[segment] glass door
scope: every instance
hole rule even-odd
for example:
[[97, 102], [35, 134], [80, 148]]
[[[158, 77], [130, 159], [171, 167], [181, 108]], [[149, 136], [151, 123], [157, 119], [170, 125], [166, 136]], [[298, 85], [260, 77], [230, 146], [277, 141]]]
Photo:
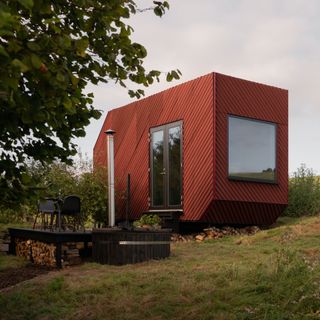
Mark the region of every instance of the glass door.
[[180, 121], [150, 129], [150, 156], [151, 172], [150, 176], [151, 198], [151, 207], [162, 209], [179, 208], [181, 207], [182, 185], [182, 122]]
[[165, 181], [165, 176], [164, 151], [164, 129], [160, 128], [151, 133], [151, 161], [152, 167], [151, 165], [152, 179], [152, 206], [157, 207], [163, 207], [164, 205], [165, 189], [164, 191]]

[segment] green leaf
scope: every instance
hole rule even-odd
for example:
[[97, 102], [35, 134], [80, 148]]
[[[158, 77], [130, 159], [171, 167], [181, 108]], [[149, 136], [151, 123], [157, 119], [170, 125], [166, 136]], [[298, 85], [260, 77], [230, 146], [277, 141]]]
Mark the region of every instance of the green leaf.
[[162, 12], [161, 8], [157, 7], [155, 7], [154, 10], [155, 15], [161, 17], [163, 14], [163, 10]]
[[79, 137], [85, 137], [86, 135], [86, 134], [85, 130], [81, 129], [80, 129], [76, 131], [76, 136]]
[[89, 44], [89, 40], [86, 38], [82, 38], [84, 39], [81, 39], [76, 42], [77, 54], [82, 57], [84, 57], [86, 54], [86, 52], [85, 52]]
[[31, 54], [31, 63], [34, 68], [39, 69], [42, 64], [42, 62], [38, 56], [34, 54]]
[[40, 122], [41, 121], [45, 121], [47, 117], [46, 116], [46, 112], [36, 112], [38, 113], [34, 114], [33, 119]]
[[164, 7], [168, 9], [170, 8], [169, 3], [166, 1], [164, 1], [163, 4]]
[[73, 85], [73, 86], [77, 86], [79, 82], [79, 79], [73, 75], [71, 75], [71, 81]]
[[71, 47], [71, 41], [70, 37], [66, 35], [62, 35], [62, 36], [58, 38], [59, 44], [62, 47], [67, 49]]
[[40, 10], [41, 13], [46, 14], [50, 14], [52, 10], [51, 9], [51, 5], [49, 4], [44, 4], [42, 3]]
[[27, 111], [23, 113], [21, 117], [22, 122], [26, 124], [31, 124], [33, 122], [29, 112]]
[[15, 90], [18, 88], [19, 80], [19, 78], [17, 78], [7, 77], [6, 80], [6, 84], [11, 88]]
[[177, 72], [173, 70], [171, 73], [172, 77], [177, 80], [181, 79], [180, 78], [180, 77]]
[[33, 42], [28, 42], [27, 45], [28, 48], [33, 51], [40, 51], [41, 48], [40, 47], [37, 43]]
[[147, 51], [142, 45], [140, 48], [140, 55], [141, 53], [140, 57], [142, 58], [145, 58], [147, 55]]
[[23, 62], [18, 59], [14, 59], [11, 63], [11, 65], [17, 68], [19, 68], [22, 73], [27, 72], [29, 69], [29, 67], [23, 63]]
[[0, 47], [0, 55], [4, 56], [9, 57], [9, 56], [5, 49], [1, 44]]
[[56, 79], [60, 82], [64, 82], [65, 80], [65, 79], [64, 75], [60, 72], [58, 72], [56, 76]]
[[101, 116], [102, 115], [101, 111], [97, 110], [92, 110], [92, 114], [93, 118], [98, 120]]
[[27, 9], [30, 9], [31, 10], [33, 6], [34, 5], [33, 0], [18, 0], [19, 3]]
[[66, 97], [65, 97], [63, 101], [63, 103], [62, 103], [66, 110], [68, 114], [74, 114], [76, 113], [76, 109], [72, 102], [70, 98]]
[[29, 175], [26, 173], [22, 173], [21, 176], [21, 182], [26, 185], [30, 183], [31, 182], [31, 178], [30, 175]]
[[166, 81], [171, 82], [173, 79], [173, 77], [171, 73], [169, 72], [168, 72], [166, 77]]
[[11, 40], [8, 44], [7, 49], [8, 52], [11, 53], [16, 53], [22, 50], [22, 46], [20, 45], [18, 41]]

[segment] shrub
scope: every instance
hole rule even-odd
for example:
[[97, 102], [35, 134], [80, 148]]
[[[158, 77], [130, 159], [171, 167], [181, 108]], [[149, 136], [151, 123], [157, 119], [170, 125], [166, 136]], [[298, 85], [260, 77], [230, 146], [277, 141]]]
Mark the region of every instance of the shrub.
[[316, 176], [313, 170], [308, 168], [303, 164], [302, 164], [293, 175], [289, 180], [289, 197], [288, 206], [284, 213], [284, 215], [296, 217], [306, 215], [313, 215], [317, 214], [320, 210], [320, 182], [319, 177]]
[[107, 224], [107, 206], [108, 202], [107, 191], [107, 170], [102, 168], [96, 168], [95, 170], [91, 169], [89, 172], [85, 172], [81, 174], [78, 178], [78, 193], [81, 199], [81, 205], [83, 214], [88, 218], [94, 222], [100, 224]]
[[42, 189], [41, 196], [46, 197], [52, 197], [56, 198], [60, 197], [64, 197], [71, 194], [77, 194], [77, 178], [74, 171], [74, 168], [63, 163], [56, 162], [52, 164], [41, 168], [40, 167], [39, 181], [39, 187]]
[[100, 168], [93, 169], [92, 162], [84, 159], [80, 156], [80, 160], [72, 166], [59, 162], [55, 162], [51, 164], [45, 165], [38, 163], [29, 163], [28, 168], [28, 172], [34, 183], [37, 196], [31, 197], [22, 205], [16, 208], [10, 208], [0, 203], [0, 223], [22, 222], [32, 218], [37, 211], [37, 204], [40, 199], [45, 197], [62, 198], [68, 195], [76, 195], [80, 197], [81, 201], [81, 211], [85, 221], [93, 222], [102, 225], [107, 223], [107, 170]]
[[8, 208], [1, 206], [0, 209], [0, 223], [4, 223], [4, 224], [20, 222], [24, 221], [26, 217], [25, 212], [23, 209], [23, 207], [16, 208], [14, 209]]
[[42, 195], [62, 198], [68, 195], [76, 195], [80, 197], [81, 201], [81, 212], [85, 221], [90, 221], [105, 224], [107, 221], [107, 172], [101, 168], [98, 168], [94, 170], [91, 162], [85, 162], [80, 158], [80, 162], [73, 166], [68, 166], [62, 163], [54, 163], [44, 169], [45, 174], [41, 177], [41, 185], [43, 189]]
[[160, 225], [161, 223], [161, 219], [158, 215], [154, 214], [143, 214], [140, 219], [134, 222], [134, 226], [136, 227], [140, 227], [144, 225], [154, 226], [156, 225]]

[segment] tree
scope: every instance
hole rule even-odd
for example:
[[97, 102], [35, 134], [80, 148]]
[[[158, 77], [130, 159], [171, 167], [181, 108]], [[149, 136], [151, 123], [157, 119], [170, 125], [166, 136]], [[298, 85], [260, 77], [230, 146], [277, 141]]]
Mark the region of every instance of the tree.
[[[75, 137], [85, 136], [85, 128], [92, 118], [98, 119], [102, 114], [92, 106], [92, 93], [84, 94], [86, 84], [113, 81], [125, 87], [132, 82], [148, 87], [155, 80], [159, 80], [160, 72], [155, 70], [146, 71], [142, 63], [147, 54], [146, 49], [140, 44], [131, 41], [133, 29], [126, 21], [133, 15], [139, 12], [152, 9], [155, 14], [161, 17], [169, 7], [167, 2], [153, 1], [153, 7], [140, 10], [134, 0], [0, 0], [0, 181], [1, 203], [19, 202], [34, 191], [34, 185], [26, 169], [26, 162], [32, 160], [49, 163], [56, 159], [70, 164], [70, 157], [76, 153], [76, 145], [70, 141]], [[176, 70], [167, 73], [166, 80], [179, 79], [180, 71]], [[143, 90], [128, 90], [130, 96], [140, 98], [143, 94]]]
[[[106, 224], [107, 220], [107, 205], [108, 201], [107, 194], [107, 171], [101, 167], [93, 169], [92, 161], [83, 158], [80, 153], [80, 159], [76, 161], [72, 166], [59, 162], [54, 162], [50, 164], [41, 165], [37, 163], [29, 166], [29, 170], [34, 179], [38, 181], [38, 185], [42, 187], [41, 192], [39, 189], [39, 196], [43, 198], [47, 196], [62, 199], [66, 196], [71, 195], [78, 195], [81, 199], [81, 211], [84, 221], [97, 223]], [[31, 209], [36, 207], [37, 201], [29, 201], [28, 205]]]

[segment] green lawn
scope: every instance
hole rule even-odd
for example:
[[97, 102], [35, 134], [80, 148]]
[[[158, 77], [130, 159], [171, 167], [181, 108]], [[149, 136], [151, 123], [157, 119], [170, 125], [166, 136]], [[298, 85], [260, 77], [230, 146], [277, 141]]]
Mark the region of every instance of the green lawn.
[[16, 223], [8, 224], [0, 223], [0, 232], [4, 232], [5, 231], [9, 228], [11, 227], [13, 228], [17, 227], [15, 228], [32, 228], [32, 224], [30, 223]]
[[[0, 254], [0, 271], [4, 270], [8, 268], [18, 268], [26, 265], [30, 262], [20, 257], [3, 255]], [[6, 224], [0, 223], [0, 234], [4, 232], [10, 227], [30, 227], [30, 225], [28, 224], [17, 223], [13, 224]], [[0, 314], [0, 318], [1, 320], [1, 316]]]
[[19, 285], [14, 288], [0, 293], [0, 319], [155, 319], [282, 319], [320, 319], [320, 217], [301, 219], [281, 219], [275, 228], [260, 232], [253, 236], [239, 236], [207, 241], [202, 243], [191, 242], [172, 245], [172, 254], [169, 259], [119, 267], [87, 263], [81, 266], [53, 272]]

